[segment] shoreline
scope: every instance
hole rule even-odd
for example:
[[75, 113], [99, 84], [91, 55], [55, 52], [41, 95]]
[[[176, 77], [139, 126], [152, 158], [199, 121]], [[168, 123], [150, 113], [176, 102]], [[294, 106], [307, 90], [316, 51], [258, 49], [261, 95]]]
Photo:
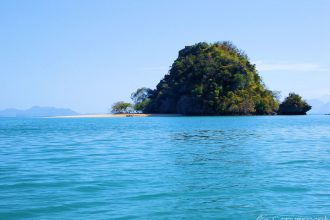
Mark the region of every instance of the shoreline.
[[50, 118], [113, 118], [130, 117], [172, 117], [183, 116], [179, 114], [83, 114], [81, 115], [63, 116], [57, 116], [47, 117]]
[[132, 117], [234, 117], [240, 117], [267, 116], [304, 116], [323, 115], [327, 115], [329, 116], [330, 114], [317, 114], [297, 115], [193, 115], [187, 116], [189, 115], [175, 114], [149, 114], [139, 113], [135, 113], [133, 114], [84, 114], [78, 115], [58, 116], [54, 116], [44, 117], [47, 118], [113, 118]]

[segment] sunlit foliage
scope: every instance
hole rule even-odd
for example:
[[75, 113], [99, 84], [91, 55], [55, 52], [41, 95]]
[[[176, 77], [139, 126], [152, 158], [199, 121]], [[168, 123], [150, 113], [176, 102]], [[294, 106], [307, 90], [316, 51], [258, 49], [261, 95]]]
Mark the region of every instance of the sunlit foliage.
[[124, 114], [133, 113], [134, 109], [133, 110], [133, 105], [131, 103], [127, 103], [122, 101], [117, 101], [119, 102], [114, 103], [111, 108], [111, 112], [115, 114]]
[[199, 43], [192, 46], [187, 46], [183, 49], [179, 51], [179, 56], [174, 62], [168, 74], [160, 81], [155, 90], [149, 93], [146, 105], [142, 111], [152, 113], [173, 113], [189, 115], [267, 115], [276, 113], [278, 106], [278, 102], [273, 92], [266, 88], [257, 72], [255, 65], [251, 64], [246, 54], [229, 42], [220, 42], [212, 44], [204, 43]]

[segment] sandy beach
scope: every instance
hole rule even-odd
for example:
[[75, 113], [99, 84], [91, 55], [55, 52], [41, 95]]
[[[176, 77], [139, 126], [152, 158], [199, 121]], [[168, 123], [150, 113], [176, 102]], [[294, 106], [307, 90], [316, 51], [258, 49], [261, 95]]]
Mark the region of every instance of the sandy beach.
[[80, 115], [64, 116], [60, 116], [48, 117], [51, 118], [109, 118], [126, 117], [165, 117], [182, 116], [178, 114], [82, 114]]

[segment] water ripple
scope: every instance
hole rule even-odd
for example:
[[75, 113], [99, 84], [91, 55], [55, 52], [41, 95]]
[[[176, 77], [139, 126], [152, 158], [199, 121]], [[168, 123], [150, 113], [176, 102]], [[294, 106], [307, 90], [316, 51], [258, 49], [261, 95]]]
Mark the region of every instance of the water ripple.
[[273, 213], [277, 215], [295, 215], [329, 214], [330, 208], [329, 195], [330, 163], [330, 116], [307, 116], [305, 117], [178, 117], [87, 119], [0, 119], [0, 219], [186, 219], [255, 219], [262, 214]]

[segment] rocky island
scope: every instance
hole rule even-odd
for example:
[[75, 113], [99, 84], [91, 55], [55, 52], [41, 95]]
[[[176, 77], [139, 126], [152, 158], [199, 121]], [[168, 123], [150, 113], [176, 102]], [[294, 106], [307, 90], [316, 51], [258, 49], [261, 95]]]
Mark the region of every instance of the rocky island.
[[[282, 114], [299, 115], [304, 114], [312, 108], [299, 96], [293, 93], [280, 105], [278, 92], [271, 91], [266, 87], [258, 73], [255, 65], [251, 63], [247, 55], [230, 42], [225, 41], [210, 44], [203, 42], [188, 46], [179, 51], [178, 57], [172, 65], [170, 70], [158, 84], [154, 90], [146, 88], [141, 88], [134, 92], [131, 97], [134, 104], [119, 102], [112, 107], [113, 113], [128, 113], [132, 111], [136, 111], [149, 114], [170, 114], [193, 115], [267, 115]], [[128, 106], [124, 109], [122, 106]]]

